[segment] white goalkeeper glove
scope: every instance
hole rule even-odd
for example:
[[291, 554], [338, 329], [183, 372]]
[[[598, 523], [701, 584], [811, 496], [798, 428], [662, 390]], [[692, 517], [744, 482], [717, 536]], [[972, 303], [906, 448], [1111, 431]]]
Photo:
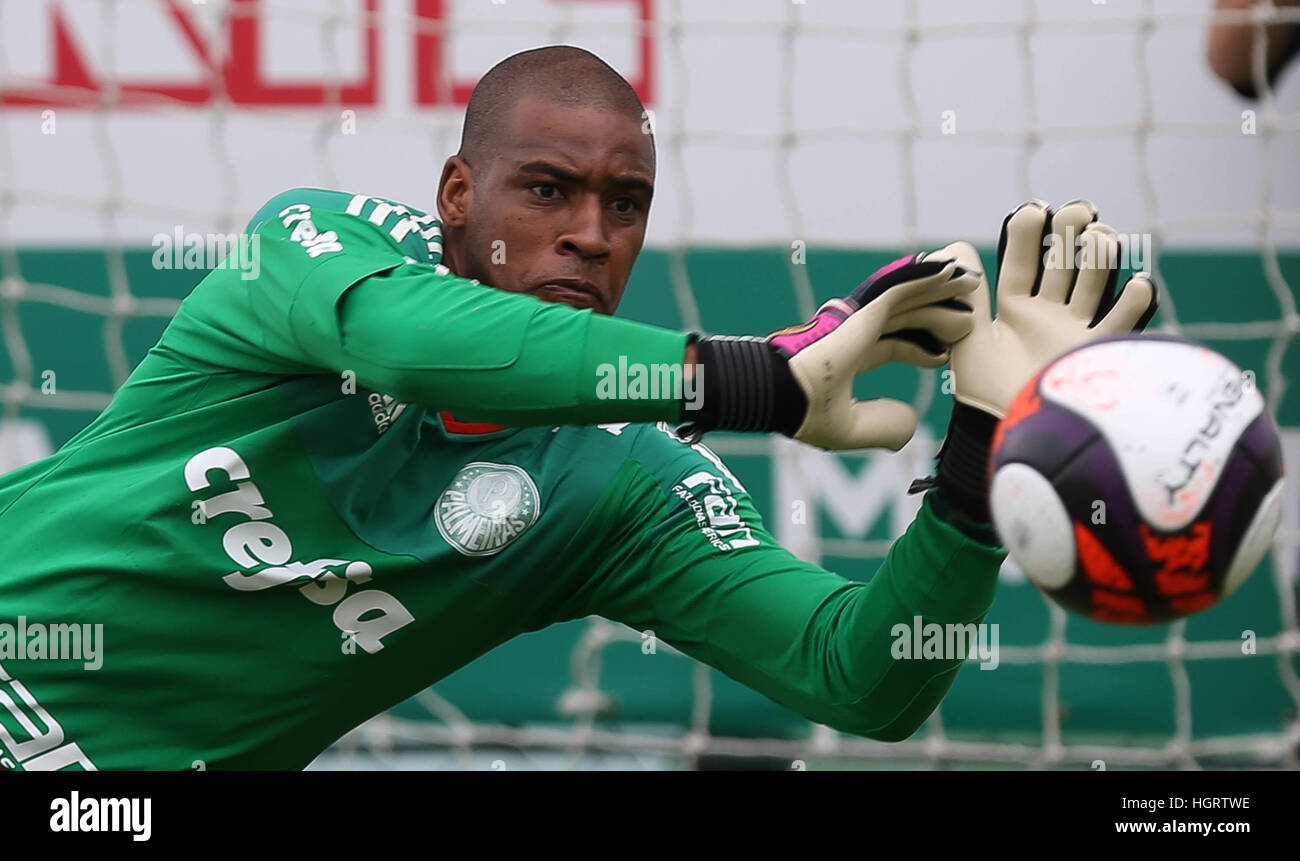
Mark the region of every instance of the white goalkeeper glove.
[[[1097, 221], [1097, 210], [1089, 201], [1073, 201], [1055, 210], [1041, 201], [1028, 201], [1005, 218], [998, 243], [997, 318], [991, 316], [988, 280], [982, 274], [974, 296], [972, 333], [953, 345], [951, 362], [955, 402], [949, 431], [940, 454], [937, 479], [914, 486], [914, 490], [938, 484], [958, 510], [975, 520], [988, 523], [988, 461], [994, 429], [1019, 391], [1053, 359], [1076, 346], [1105, 337], [1144, 329], [1157, 309], [1158, 289], [1147, 273], [1135, 273], [1116, 296], [1115, 288], [1119, 273], [1119, 243], [1116, 231]], [[979, 255], [971, 245], [961, 241], [934, 253], [954, 257], [966, 270], [981, 271]]]
[[703, 368], [703, 398], [698, 410], [683, 413], [692, 421], [680, 431], [694, 440], [707, 430], [775, 431], [820, 448], [834, 450], [881, 447], [898, 450], [913, 436], [919, 420], [910, 405], [891, 399], [854, 400], [852, 389], [854, 377], [889, 361], [899, 360], [923, 367], [936, 368], [949, 360], [949, 345], [970, 332], [972, 317], [969, 306], [958, 300], [978, 288], [978, 272], [967, 272], [950, 254], [909, 255], [877, 271], [845, 298], [827, 301], [809, 322], [774, 332], [766, 338], [709, 336], [696, 341], [698, 360]]

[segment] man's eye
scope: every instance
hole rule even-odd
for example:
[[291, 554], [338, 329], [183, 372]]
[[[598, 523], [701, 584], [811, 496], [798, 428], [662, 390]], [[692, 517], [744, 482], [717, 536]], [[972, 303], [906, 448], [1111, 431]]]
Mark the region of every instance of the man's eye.
[[636, 211], [639, 207], [636, 201], [631, 198], [619, 198], [614, 201], [614, 205], [617, 212], [621, 214], [630, 214]]
[[528, 186], [539, 198], [546, 200], [551, 200], [556, 199], [559, 195], [559, 187], [550, 183], [539, 183]]

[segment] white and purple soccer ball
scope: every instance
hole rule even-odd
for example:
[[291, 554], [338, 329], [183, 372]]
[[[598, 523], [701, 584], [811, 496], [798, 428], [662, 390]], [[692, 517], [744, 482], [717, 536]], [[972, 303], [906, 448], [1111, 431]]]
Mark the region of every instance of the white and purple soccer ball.
[[1284, 478], [1278, 431], [1252, 378], [1219, 353], [1187, 341], [1166, 336], [1128, 335], [1091, 343], [1060, 355], [1023, 389], [996, 430], [991, 461], [990, 505], [995, 525], [1011, 556], [1041, 590], [1063, 606], [1100, 621], [1128, 624], [1160, 624], [1201, 611], [1235, 590], [1261, 562], [1278, 527]]

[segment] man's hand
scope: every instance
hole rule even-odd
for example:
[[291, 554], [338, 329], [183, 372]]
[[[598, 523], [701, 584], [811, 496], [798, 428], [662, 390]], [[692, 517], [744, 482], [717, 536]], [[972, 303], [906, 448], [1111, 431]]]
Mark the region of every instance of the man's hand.
[[[1256, 81], [1254, 69], [1254, 50], [1258, 31], [1250, 20], [1254, 15], [1244, 15], [1241, 23], [1231, 23], [1215, 20], [1209, 31], [1206, 48], [1208, 62], [1214, 73], [1245, 98], [1256, 99], [1260, 97], [1259, 84], [1265, 83], [1272, 88], [1285, 67], [1300, 53], [1300, 23], [1275, 19], [1264, 27], [1264, 81]], [[1216, 0], [1215, 8], [1218, 13], [1244, 12], [1262, 4], [1252, 0]], [[1300, 6], [1300, 0], [1272, 0], [1272, 15], [1277, 17], [1290, 7]]]
[[[960, 512], [987, 523], [987, 463], [994, 428], [1018, 392], [1053, 359], [1072, 348], [1104, 337], [1144, 329], [1157, 309], [1157, 287], [1146, 272], [1133, 275], [1116, 297], [1115, 289], [1119, 272], [1119, 244], [1115, 231], [1097, 221], [1097, 211], [1089, 201], [1073, 201], [1055, 211], [1042, 201], [1029, 201], [1005, 218], [998, 245], [997, 318], [990, 312], [988, 283], [982, 274], [975, 294], [971, 335], [953, 345], [951, 362], [956, 405], [940, 459], [937, 483]], [[978, 272], [981, 267], [977, 251], [967, 243], [955, 243], [934, 254], [953, 257], [965, 268]]]
[[876, 272], [845, 298], [827, 301], [809, 322], [775, 332], [766, 338], [705, 337], [696, 344], [698, 357], [704, 368], [704, 400], [694, 422], [696, 432], [714, 429], [775, 431], [824, 449], [901, 448], [915, 432], [918, 417], [909, 405], [892, 399], [855, 400], [852, 391], [854, 377], [888, 361], [899, 360], [930, 369], [944, 364], [949, 358], [949, 345], [971, 331], [971, 309], [958, 299], [975, 291], [980, 278], [946, 254], [905, 256]]
[[[1000, 418], [1025, 384], [1052, 359], [1074, 347], [1093, 340], [1144, 328], [1156, 310], [1156, 289], [1146, 273], [1135, 274], [1115, 299], [1119, 252], [1115, 230], [1096, 221], [1097, 211], [1089, 201], [1074, 201], [1055, 211], [1041, 202], [1025, 203], [1005, 219], [998, 245], [997, 318], [991, 316], [988, 282], [982, 277], [973, 297], [974, 322], [971, 334], [953, 347], [952, 364], [956, 400]], [[976, 250], [967, 243], [955, 243], [935, 254], [954, 257], [964, 266], [978, 273], [981, 267]]]

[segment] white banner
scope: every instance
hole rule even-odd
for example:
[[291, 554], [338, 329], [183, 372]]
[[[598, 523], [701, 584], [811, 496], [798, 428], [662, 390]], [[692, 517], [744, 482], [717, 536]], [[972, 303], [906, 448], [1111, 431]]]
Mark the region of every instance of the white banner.
[[0, 135], [0, 188], [14, 194], [8, 207], [0, 197], [0, 241], [91, 244], [116, 236], [137, 243], [178, 223], [197, 231], [238, 229], [263, 200], [290, 186], [316, 185], [386, 196], [431, 209], [442, 162], [457, 148], [463, 103], [480, 73], [515, 51], [560, 41], [589, 47], [633, 81], [653, 112], [660, 166], [649, 243], [832, 243], [884, 247], [958, 236], [992, 244], [1004, 212], [1029, 195], [1055, 201], [1090, 196], [1120, 231], [1153, 232], [1169, 244], [1259, 244], [1258, 213], [1270, 207], [1272, 238], [1283, 246], [1300, 243], [1300, 79], [1283, 77], [1276, 106], [1288, 122], [1270, 139], [1268, 114], [1213, 77], [1204, 58], [1209, 0], [1159, 0], [1147, 28], [1143, 3], [1072, 0], [1039, 3], [877, 0], [343, 0], [25, 0], [0, 4]]

